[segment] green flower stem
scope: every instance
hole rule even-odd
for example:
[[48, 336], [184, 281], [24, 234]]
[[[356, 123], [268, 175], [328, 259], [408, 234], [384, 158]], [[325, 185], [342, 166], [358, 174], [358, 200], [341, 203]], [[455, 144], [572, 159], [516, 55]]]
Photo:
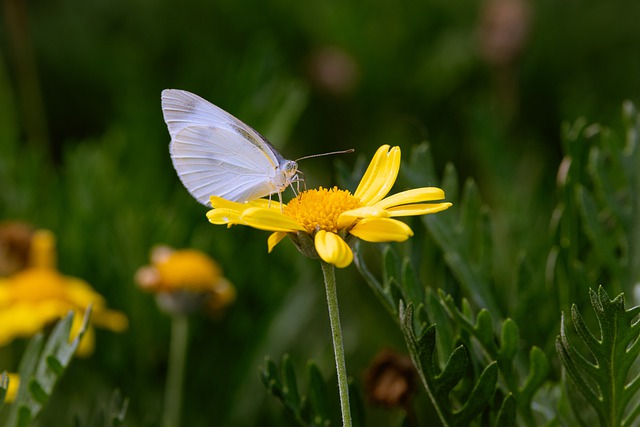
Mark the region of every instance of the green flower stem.
[[171, 328], [171, 332], [167, 379], [165, 391], [164, 407], [163, 412], [163, 427], [174, 427], [180, 425], [184, 371], [185, 366], [188, 332], [188, 319], [186, 315], [177, 314], [172, 315]]
[[321, 263], [325, 284], [333, 342], [334, 352], [336, 365], [343, 424], [344, 427], [351, 427], [352, 424], [348, 388], [347, 378], [341, 327], [340, 323], [336, 283], [334, 266], [323, 261]]

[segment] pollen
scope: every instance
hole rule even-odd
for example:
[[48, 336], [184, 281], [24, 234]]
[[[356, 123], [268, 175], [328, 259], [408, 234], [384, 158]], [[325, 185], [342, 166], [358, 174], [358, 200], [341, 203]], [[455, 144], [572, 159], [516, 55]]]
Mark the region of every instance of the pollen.
[[319, 230], [323, 230], [337, 233], [338, 229], [337, 224], [339, 215], [344, 212], [350, 210], [355, 209], [361, 206], [360, 200], [354, 196], [347, 190], [341, 190], [336, 187], [329, 189], [321, 187], [318, 189], [307, 190], [301, 193], [294, 199], [290, 201], [284, 209], [283, 213], [288, 216], [294, 219], [306, 229], [311, 234]]

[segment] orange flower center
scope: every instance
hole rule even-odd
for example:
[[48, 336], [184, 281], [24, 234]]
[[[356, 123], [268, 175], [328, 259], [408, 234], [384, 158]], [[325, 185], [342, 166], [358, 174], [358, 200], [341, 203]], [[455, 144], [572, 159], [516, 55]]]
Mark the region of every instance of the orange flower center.
[[360, 200], [354, 196], [347, 190], [341, 190], [336, 187], [329, 189], [321, 188], [308, 190], [301, 193], [284, 207], [283, 213], [297, 221], [300, 224], [311, 234], [319, 230], [323, 230], [337, 233], [338, 229], [337, 225], [339, 215], [344, 212], [350, 210], [355, 209], [361, 206]]

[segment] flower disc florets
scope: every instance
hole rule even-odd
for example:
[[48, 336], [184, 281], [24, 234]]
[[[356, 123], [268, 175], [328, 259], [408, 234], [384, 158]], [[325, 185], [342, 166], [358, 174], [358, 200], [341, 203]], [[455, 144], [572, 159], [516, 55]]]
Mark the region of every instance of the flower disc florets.
[[323, 230], [335, 233], [338, 233], [338, 218], [341, 213], [357, 208], [361, 206], [360, 200], [354, 196], [347, 190], [341, 190], [336, 187], [329, 189], [321, 187], [317, 189], [306, 190], [288, 203], [284, 208], [283, 213], [297, 222], [304, 227], [309, 234], [313, 234], [319, 230]]

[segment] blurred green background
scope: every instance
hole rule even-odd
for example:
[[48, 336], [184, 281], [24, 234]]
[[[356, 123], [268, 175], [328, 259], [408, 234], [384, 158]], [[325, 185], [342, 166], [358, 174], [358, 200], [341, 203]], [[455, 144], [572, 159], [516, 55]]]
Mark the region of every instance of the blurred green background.
[[[288, 158], [355, 147], [357, 153], [337, 159], [352, 169], [359, 154], [368, 160], [380, 144], [400, 145], [407, 156], [412, 146], [428, 139], [440, 172], [447, 161], [455, 164], [462, 178], [473, 177], [497, 217], [496, 232], [501, 238], [495, 274], [504, 276], [511, 251], [545, 245], [544, 237], [532, 238], [531, 229], [546, 230], [552, 206], [555, 176], [561, 157], [560, 124], [584, 115], [591, 121], [618, 122], [622, 100], [640, 101], [639, 3], [631, 0], [536, 1], [517, 0], [393, 2], [290, 1], [254, 2], [228, 1], [201, 2], [68, 0], [46, 1], [3, 0], [0, 34], [0, 219], [20, 219], [56, 232], [61, 272], [86, 279], [115, 308], [127, 313], [131, 327], [123, 335], [100, 331], [94, 357], [74, 362], [42, 416], [42, 425], [66, 424], [76, 415], [85, 420], [118, 388], [130, 399], [127, 426], [157, 425], [162, 402], [169, 332], [169, 319], [157, 311], [152, 297], [137, 290], [132, 279], [137, 267], [148, 263], [149, 248], [158, 243], [202, 249], [219, 261], [238, 291], [238, 300], [222, 319], [211, 319], [204, 315], [192, 317], [184, 405], [184, 425], [288, 425], [279, 404], [262, 389], [256, 370], [267, 353], [276, 359], [287, 351], [301, 371], [308, 357], [316, 360], [333, 388], [333, 358], [320, 269], [316, 262], [301, 258], [288, 241], [268, 255], [265, 232], [237, 227], [229, 230], [206, 223], [205, 212], [180, 184], [168, 155], [169, 136], [160, 109], [160, 90], [167, 88], [187, 89], [207, 99], [259, 130]], [[401, 333], [358, 276], [354, 266], [337, 273], [349, 372], [357, 383], [378, 350], [384, 347], [404, 348]], [[335, 184], [335, 157], [305, 160], [300, 164], [310, 187]], [[1, 349], [6, 364], [17, 364], [21, 346]], [[370, 408], [384, 426], [394, 415]]]

